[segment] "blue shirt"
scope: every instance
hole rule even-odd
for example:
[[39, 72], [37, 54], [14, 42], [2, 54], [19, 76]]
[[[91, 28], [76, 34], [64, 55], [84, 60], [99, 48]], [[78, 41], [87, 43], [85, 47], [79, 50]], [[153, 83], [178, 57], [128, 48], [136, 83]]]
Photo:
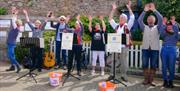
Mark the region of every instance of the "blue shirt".
[[56, 28], [56, 38], [55, 36], [56, 41], [61, 41], [62, 36], [62, 32], [65, 32], [62, 30], [69, 30], [70, 29], [68, 25], [69, 24], [63, 23], [65, 24], [56, 23], [58, 24], [53, 24], [53, 21], [51, 21], [51, 26], [52, 28]]
[[172, 34], [170, 34], [166, 32], [166, 28], [167, 26], [166, 25], [162, 25], [160, 31], [162, 32], [160, 34], [163, 39], [163, 46], [176, 46], [178, 39], [178, 32], [179, 30], [177, 25], [176, 24], [171, 26], [173, 26], [173, 29], [174, 33]]
[[8, 34], [7, 43], [7, 44], [11, 44], [16, 45], [16, 40], [19, 33], [19, 29], [17, 28], [13, 29], [12, 27]]

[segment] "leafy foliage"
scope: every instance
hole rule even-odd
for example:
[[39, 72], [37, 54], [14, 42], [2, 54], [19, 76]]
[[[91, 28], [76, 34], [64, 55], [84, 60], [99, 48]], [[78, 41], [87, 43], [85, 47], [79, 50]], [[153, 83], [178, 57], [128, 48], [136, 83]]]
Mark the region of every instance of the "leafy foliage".
[[7, 9], [2, 7], [0, 7], [0, 15], [3, 15], [7, 14]]
[[160, 11], [160, 13], [164, 16], [169, 17], [173, 15], [176, 16], [178, 22], [180, 22], [180, 6], [179, 8], [180, 4], [180, 0], [142, 0], [143, 4], [144, 5], [149, 2], [154, 2], [156, 5], [158, 11]]
[[22, 48], [18, 43], [15, 49], [15, 54], [16, 58], [19, 63], [22, 63], [22, 61], [25, 55], [29, 55], [29, 49], [27, 48]]
[[45, 31], [43, 34], [44, 42], [45, 40], [45, 51], [48, 51], [49, 49], [49, 40], [50, 38], [55, 36], [55, 31]]
[[[81, 22], [82, 22], [84, 26], [84, 31], [85, 29], [83, 36], [83, 41], [90, 41], [91, 40], [90, 33], [88, 29], [89, 21], [87, 16], [81, 16]], [[112, 33], [114, 31], [110, 25], [108, 19], [108, 17], [104, 17], [104, 19], [106, 26], [106, 30], [107, 32], [111, 32]], [[92, 28], [95, 24], [96, 23], [100, 23], [101, 25], [101, 21], [97, 18], [99, 17], [93, 17], [92, 24]], [[69, 24], [72, 29], [75, 25], [75, 23], [76, 19], [74, 18], [72, 18], [69, 23]]]
[[131, 32], [133, 41], [142, 41], [143, 35], [142, 34], [142, 30], [138, 29], [135, 30]]

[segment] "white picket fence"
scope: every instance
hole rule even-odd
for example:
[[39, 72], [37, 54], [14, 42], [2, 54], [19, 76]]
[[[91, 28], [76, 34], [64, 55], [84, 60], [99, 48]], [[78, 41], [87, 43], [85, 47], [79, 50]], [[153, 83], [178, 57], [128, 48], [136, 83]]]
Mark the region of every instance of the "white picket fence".
[[[135, 69], [140, 70], [142, 67], [142, 52], [141, 48], [142, 50], [142, 45], [134, 45], [129, 48], [129, 52], [127, 54], [129, 55], [127, 59], [128, 59], [129, 69], [137, 70]], [[91, 62], [91, 58], [92, 59], [90, 48], [91, 44], [89, 43], [83, 43], [83, 48], [86, 52], [86, 54], [89, 54], [89, 57], [88, 57]], [[162, 66], [161, 59], [159, 56], [159, 64], [158, 62], [159, 66], [158, 64], [159, 72], [160, 74], [161, 72]], [[180, 51], [180, 47], [177, 47], [177, 57], [179, 55]], [[176, 65], [176, 70], [178, 66], [179, 65]]]
[[[129, 68], [131, 71], [138, 71], [142, 69], [142, 45], [134, 45], [129, 48], [129, 52], [126, 53], [129, 55], [127, 59], [128, 60]], [[92, 59], [91, 47], [91, 43], [89, 42], [84, 42], [83, 45], [83, 50], [85, 50], [86, 58], [87, 59], [88, 57], [89, 63], [90, 66]], [[158, 69], [158, 73], [162, 74], [161, 73], [162, 65], [160, 56], [159, 56], [158, 67], [159, 71]], [[178, 45], [177, 48], [177, 57], [180, 53], [180, 48]], [[55, 43], [53, 46], [54, 50], [55, 50], [55, 45], [54, 47]], [[176, 63], [176, 70], [178, 67], [178, 66]], [[180, 73], [177, 73], [176, 74], [180, 75]], [[162, 47], [160, 44], [160, 48]], [[108, 53], [106, 52], [106, 54], [110, 54]], [[158, 54], [160, 55], [160, 53]], [[177, 72], [177, 70], [175, 71]]]

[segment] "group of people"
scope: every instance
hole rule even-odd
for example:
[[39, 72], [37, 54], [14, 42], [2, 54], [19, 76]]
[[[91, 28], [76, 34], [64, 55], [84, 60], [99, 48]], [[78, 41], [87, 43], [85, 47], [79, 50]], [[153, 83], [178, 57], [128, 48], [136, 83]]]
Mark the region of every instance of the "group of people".
[[[161, 52], [160, 56], [162, 61], [162, 76], [164, 81], [163, 86], [168, 88], [172, 88], [174, 87], [173, 83], [175, 71], [176, 55], [176, 45], [178, 40], [179, 34], [178, 36], [179, 28], [176, 21], [174, 16], [171, 17], [169, 22], [167, 22], [167, 18], [164, 17], [156, 10], [155, 5], [154, 3], [150, 3], [145, 5], [144, 10], [141, 14], [138, 20], [141, 30], [143, 30], [143, 34], [142, 51], [142, 61], [143, 65], [142, 65], [144, 73], [144, 80], [143, 84], [145, 85], [149, 84], [154, 86], [156, 84], [152, 84], [155, 73], [158, 67], [158, 64], [157, 64], [159, 57], [160, 43], [159, 38], [161, 37], [163, 41]], [[147, 23], [146, 25], [143, 21], [145, 15], [149, 10], [153, 11], [155, 15], [155, 16], [151, 15], [147, 17]], [[154, 22], [156, 22], [156, 18], [157, 16], [157, 24]], [[169, 75], [167, 75], [168, 73], [169, 71]], [[150, 65], [150, 69], [149, 67]]]
[[[144, 10], [139, 17], [138, 22], [141, 29], [143, 33], [142, 50], [142, 66], [144, 75], [144, 79], [143, 84], [148, 85], [149, 84], [155, 86], [153, 83], [153, 79], [155, 75], [158, 65], [157, 63], [159, 58], [160, 43], [159, 41], [161, 35], [163, 43], [160, 56], [162, 61], [162, 74], [164, 82], [163, 86], [173, 88], [173, 83], [175, 71], [176, 51], [176, 44], [178, 40], [178, 33], [179, 29], [174, 16], [171, 17], [170, 21], [167, 20], [167, 18], [162, 16], [156, 9], [154, 3], [149, 3], [145, 5]], [[56, 63], [55, 68], [59, 68], [67, 66], [69, 74], [72, 68], [73, 62], [73, 58], [75, 57], [77, 69], [77, 75], [81, 76], [81, 62], [82, 42], [82, 38], [84, 30], [84, 26], [80, 19], [80, 15], [76, 15], [76, 22], [74, 28], [70, 28], [68, 24], [70, 17], [60, 16], [56, 24], [52, 21], [54, 17], [52, 12], [48, 13], [44, 23], [38, 20], [35, 21], [33, 26], [28, 16], [28, 12], [24, 9], [23, 12], [26, 16], [26, 20], [32, 31], [33, 35], [32, 37], [43, 38], [42, 34], [45, 26], [49, 18], [51, 23], [51, 27], [56, 29], [55, 42], [56, 52]], [[92, 69], [91, 74], [94, 75], [95, 73], [95, 69], [97, 58], [99, 58], [101, 70], [101, 75], [104, 75], [105, 61], [105, 37], [104, 35], [106, 31], [106, 26], [104, 21], [103, 16], [99, 16], [100, 22], [101, 20], [102, 28], [100, 23], [95, 23], [95, 26], [92, 26], [92, 16], [89, 16], [89, 31], [91, 35], [91, 40], [92, 62]], [[22, 27], [22, 21], [17, 18], [18, 10], [14, 6], [12, 9], [12, 24], [9, 32], [7, 41], [8, 55], [12, 65], [5, 71], [14, 71], [16, 67], [18, 74], [21, 69], [19, 64], [16, 60], [14, 52], [14, 48], [16, 47], [16, 39], [21, 25]], [[123, 13], [119, 17], [119, 23], [116, 23], [114, 19], [113, 20], [114, 13], [116, 9], [116, 3], [112, 4], [112, 10], [109, 16], [109, 23], [116, 33], [120, 35], [125, 34], [129, 34], [130, 36], [131, 29], [135, 21], [135, 17], [132, 11], [131, 6], [131, 2], [130, 0], [126, 6], [129, 11], [129, 17]], [[115, 53], [116, 65], [120, 65], [121, 76], [118, 75], [123, 81], [128, 82], [127, 75], [128, 66], [127, 57], [128, 57], [127, 53], [132, 43], [132, 39], [129, 35], [129, 43], [125, 44], [122, 44], [122, 53]], [[62, 33], [72, 33], [74, 34], [72, 50], [68, 50], [68, 63], [66, 63], [66, 50], [62, 50], [62, 57], [64, 61], [62, 62], [60, 58], [61, 51], [62, 37]], [[42, 57], [43, 53], [41, 47], [36, 49], [31, 49], [31, 53], [38, 54], [31, 58], [34, 60], [34, 66], [38, 68], [38, 71], [41, 71], [42, 65]], [[145, 15], [148, 11], [152, 11], [155, 15], [149, 15], [146, 20], [148, 24], [145, 24], [143, 20]], [[110, 78], [113, 76], [111, 70]], [[169, 75], [167, 75], [167, 71], [169, 71]], [[157, 24], [155, 23], [157, 18]]]

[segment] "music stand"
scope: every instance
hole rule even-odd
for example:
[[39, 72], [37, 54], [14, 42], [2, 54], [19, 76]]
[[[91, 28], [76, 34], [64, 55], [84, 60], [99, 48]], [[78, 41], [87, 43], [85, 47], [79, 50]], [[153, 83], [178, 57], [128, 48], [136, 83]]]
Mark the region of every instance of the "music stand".
[[81, 79], [77, 77], [70, 73], [73, 72], [75, 64], [75, 61], [73, 56], [73, 60], [72, 65], [73, 66], [71, 70], [68, 69], [67, 73], [62, 76], [65, 76], [65, 78], [63, 82], [62, 81], [62, 85], [63, 87], [66, 81], [70, 76], [78, 80], [79, 80]]
[[107, 51], [110, 52], [114, 53], [113, 58], [114, 58], [113, 63], [113, 74], [112, 78], [111, 76], [106, 80], [112, 82], [116, 84], [120, 83], [126, 87], [128, 86], [119, 80], [117, 79], [116, 78], [116, 67], [115, 63], [116, 65], [115, 55], [116, 51], [117, 53], [121, 52], [121, 45], [123, 41], [122, 38], [123, 36], [116, 33], [109, 33], [108, 36], [108, 38]]
[[116, 78], [116, 72], [115, 74], [116, 68], [115, 63], [116, 65], [115, 61], [116, 62], [115, 58], [115, 54], [114, 52], [113, 59], [114, 59], [113, 62], [113, 75], [110, 79], [109, 77], [107, 81], [110, 81], [116, 84], [120, 83], [126, 87], [128, 86]]
[[[63, 33], [62, 36], [62, 43], [61, 48], [63, 49], [70, 50], [67, 52], [72, 51], [73, 51], [73, 42], [76, 40], [73, 40], [74, 34], [72, 33]], [[71, 73], [72, 68], [71, 70], [68, 69], [67, 73], [64, 75], [62, 75], [66, 77], [65, 78], [63, 82], [62, 81], [62, 85], [63, 87], [66, 81], [70, 76], [76, 79], [80, 80], [81, 79], [77, 77], [72, 74]], [[71, 60], [73, 61], [75, 60]], [[73, 57], [74, 59], [74, 56]], [[69, 60], [68, 59], [68, 61], [69, 61]], [[75, 62], [73, 62], [73, 63], [74, 63]]]
[[[81, 68], [85, 68], [83, 69], [87, 70], [87, 62], [86, 64], [87, 60], [86, 57], [85, 50], [82, 50], [81, 53], [81, 60], [80, 58], [81, 62]], [[73, 61], [73, 66], [71, 71], [72, 73], [75, 67], [75, 63], [76, 64], [74, 60]]]
[[[37, 76], [37, 74], [32, 72], [37, 69], [32, 67], [33, 64], [31, 63], [31, 66], [28, 68], [29, 69], [29, 72], [21, 76], [15, 80], [20, 80], [21, 78], [28, 76], [31, 77], [34, 80], [36, 84], [37, 83], [37, 80], [35, 79], [35, 76]], [[29, 57], [27, 55], [28, 59], [31, 59], [31, 57]], [[28, 61], [31, 61], [31, 60], [28, 60]], [[29, 50], [30, 51], [30, 50]], [[30, 52], [29, 53], [30, 53]], [[31, 54], [30, 54], [31, 55]]]
[[[43, 42], [41, 42], [45, 40], [39, 38], [35, 38], [21, 37], [20, 40], [20, 44], [22, 48], [36, 48], [37, 47], [42, 48], [39, 46], [43, 45], [44, 46]], [[35, 82], [36, 84], [37, 82], [36, 78], [35, 80], [35, 76], [37, 76], [38, 75], [32, 72], [37, 69], [35, 68], [37, 67], [32, 68], [34, 67], [30, 67], [29, 70], [29, 72], [16, 79], [16, 80], [20, 80], [20, 79], [29, 75]], [[30, 51], [29, 49], [29, 54], [31, 54]], [[31, 57], [27, 58], [30, 59], [30, 58]], [[27, 42], [28, 41], [30, 42]]]
[[62, 81], [62, 86], [65, 86], [63, 85], [67, 82], [66, 81], [70, 76], [78, 80], [79, 80], [81, 79], [77, 77], [72, 74], [71, 75], [71, 70], [69, 71], [65, 74], [63, 75], [66, 76], [63, 82]]
[[36, 82], [34, 83], [37, 83], [37, 79], [36, 81], [35, 76], [36, 76], [38, 75], [32, 72], [37, 68], [33, 68], [35, 69], [29, 69], [29, 72], [16, 79], [17, 80], [18, 80], [24, 77], [29, 76]]

